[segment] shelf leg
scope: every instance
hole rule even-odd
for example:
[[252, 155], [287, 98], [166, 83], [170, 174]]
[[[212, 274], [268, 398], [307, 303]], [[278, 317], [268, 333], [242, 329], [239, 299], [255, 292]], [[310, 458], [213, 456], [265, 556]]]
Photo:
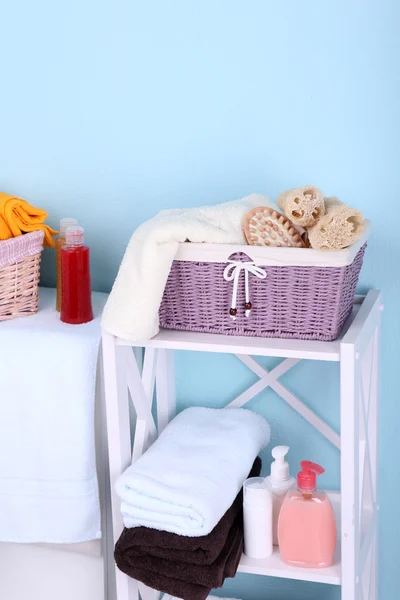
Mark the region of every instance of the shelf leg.
[[[128, 391], [126, 377], [126, 363], [121, 347], [117, 347], [113, 336], [103, 331], [102, 342], [107, 430], [111, 499], [113, 537], [106, 542], [114, 546], [122, 531], [123, 525], [120, 509], [120, 503], [115, 491], [115, 483], [117, 478], [129, 465], [131, 461], [131, 444]], [[111, 570], [110, 579], [116, 579], [115, 600], [137, 600], [138, 596], [138, 583], [115, 568], [115, 564], [109, 564], [105, 566]]]
[[371, 554], [371, 558], [369, 588], [369, 593], [368, 600], [378, 600], [378, 550], [379, 520], [379, 507], [377, 503], [378, 452], [379, 446], [379, 413], [378, 409], [379, 403], [380, 337], [380, 315], [379, 313], [377, 326], [373, 338], [372, 359], [372, 363], [369, 394], [369, 405], [367, 408], [366, 420], [369, 451], [371, 472], [371, 487], [372, 499], [371, 497], [372, 510], [371, 525], [373, 533], [370, 550]]
[[342, 344], [340, 368], [340, 393], [341, 397], [340, 408], [341, 432], [341, 549], [342, 575], [342, 589], [341, 600], [356, 600], [356, 575], [358, 559], [356, 541], [359, 537], [359, 523], [357, 518], [356, 501], [358, 494], [358, 439], [358, 418], [356, 418], [356, 410], [358, 410], [356, 399], [356, 382], [355, 371], [356, 365], [354, 344]]
[[344, 338], [341, 344], [341, 485], [342, 507], [341, 519], [342, 575], [342, 600], [378, 600], [378, 571], [377, 567], [378, 551], [377, 463], [378, 459], [378, 416], [379, 346], [381, 313], [379, 294], [369, 292], [360, 310], [358, 327]]
[[160, 349], [157, 362], [156, 377], [157, 418], [158, 426], [158, 435], [162, 432], [170, 421], [176, 414], [176, 398], [175, 385], [174, 362], [174, 350]]

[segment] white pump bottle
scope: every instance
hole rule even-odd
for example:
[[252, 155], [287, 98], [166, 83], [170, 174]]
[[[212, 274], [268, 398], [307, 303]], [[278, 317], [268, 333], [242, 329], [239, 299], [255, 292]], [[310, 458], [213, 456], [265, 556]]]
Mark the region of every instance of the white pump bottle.
[[273, 501], [273, 544], [278, 546], [278, 538], [277, 531], [279, 515], [283, 501], [289, 489], [296, 485], [296, 480], [290, 476], [289, 468], [289, 464], [284, 460], [289, 448], [288, 446], [277, 446], [272, 449], [272, 455], [275, 460], [271, 463], [271, 474], [266, 478], [269, 482]]

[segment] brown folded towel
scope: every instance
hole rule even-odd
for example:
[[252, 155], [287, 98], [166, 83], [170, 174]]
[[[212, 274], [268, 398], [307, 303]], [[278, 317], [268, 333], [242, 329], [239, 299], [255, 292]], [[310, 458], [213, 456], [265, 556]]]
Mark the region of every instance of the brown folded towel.
[[[233, 503], [212, 532], [206, 536], [196, 537], [182, 536], [172, 533], [141, 527], [124, 530], [115, 547], [115, 560], [121, 571], [155, 589], [188, 600], [204, 600], [213, 587], [221, 587], [225, 578], [235, 576], [243, 549], [242, 491], [240, 491]], [[256, 458], [249, 476], [258, 476], [261, 471], [261, 458]]]
[[161, 592], [166, 593], [185, 600], [205, 600], [209, 595], [211, 591], [209, 587], [204, 586], [191, 582], [191, 583], [169, 577], [158, 576], [156, 581], [153, 575], [144, 569], [135, 569], [133, 577], [148, 586]]
[[[129, 575], [134, 576], [134, 572], [138, 569], [147, 571], [151, 576], [153, 583], [156, 577], [161, 576], [167, 578], [177, 578], [189, 582], [193, 581], [200, 585], [209, 587], [210, 589], [222, 586], [227, 571], [232, 572], [240, 559], [241, 554], [243, 550], [243, 525], [242, 516], [240, 513], [235, 520], [230, 530], [226, 542], [219, 555], [212, 564], [202, 565], [180, 562], [152, 556], [145, 552], [137, 551], [132, 555], [128, 549], [123, 558], [123, 570], [127, 571], [129, 562]], [[124, 541], [120, 539], [119, 543], [123, 544]]]
[[233, 525], [226, 544], [217, 560], [210, 565], [192, 565], [186, 562], [182, 571], [182, 563], [176, 563], [164, 559], [148, 557], [136, 558], [129, 564], [129, 557], [125, 557], [128, 562], [124, 562], [122, 570], [132, 577], [159, 591], [187, 600], [204, 600], [213, 588], [221, 588], [226, 578], [235, 576], [243, 550], [243, 526], [242, 517], [238, 516]]

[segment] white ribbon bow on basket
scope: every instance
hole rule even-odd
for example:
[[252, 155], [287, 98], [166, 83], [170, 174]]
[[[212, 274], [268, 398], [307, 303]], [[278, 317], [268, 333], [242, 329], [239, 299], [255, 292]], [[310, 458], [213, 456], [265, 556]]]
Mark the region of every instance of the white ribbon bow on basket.
[[249, 272], [260, 279], [265, 279], [267, 275], [266, 271], [260, 267], [256, 266], [254, 262], [246, 262], [242, 261], [228, 260], [227, 265], [224, 270], [223, 276], [226, 281], [233, 281], [233, 288], [231, 306], [229, 313], [232, 319], [236, 321], [237, 307], [236, 309], [238, 287], [240, 274], [244, 270], [245, 280], [245, 313], [246, 317], [249, 317], [252, 307], [249, 296]]

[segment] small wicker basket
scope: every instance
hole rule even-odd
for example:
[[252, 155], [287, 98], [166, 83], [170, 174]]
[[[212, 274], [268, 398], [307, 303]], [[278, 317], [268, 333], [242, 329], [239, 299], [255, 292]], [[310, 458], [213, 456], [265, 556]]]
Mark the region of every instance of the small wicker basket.
[[182, 243], [172, 266], [165, 289], [159, 313], [162, 328], [226, 335], [306, 339], [329, 341], [337, 338], [352, 309], [354, 297], [369, 233], [369, 228], [361, 239], [348, 249], [336, 252], [320, 252], [310, 249], [276, 248]]
[[31, 315], [36, 313], [38, 309], [38, 289], [40, 274], [41, 253], [43, 248], [44, 231], [36, 231], [0, 242], [0, 321]]

